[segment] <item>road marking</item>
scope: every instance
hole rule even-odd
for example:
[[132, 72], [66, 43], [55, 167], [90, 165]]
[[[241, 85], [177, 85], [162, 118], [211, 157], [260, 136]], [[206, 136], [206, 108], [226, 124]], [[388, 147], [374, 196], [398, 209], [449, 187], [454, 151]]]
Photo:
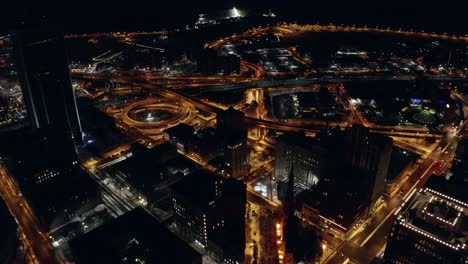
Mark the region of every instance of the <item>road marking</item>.
[[346, 264], [350, 262], [350, 259], [349, 258], [345, 258], [347, 259], [341, 264]]
[[364, 246], [377, 231], [387, 220], [392, 214], [393, 216], [393, 214], [396, 209], [397, 208], [394, 208], [374, 230], [369, 235], [359, 246], [360, 247]]

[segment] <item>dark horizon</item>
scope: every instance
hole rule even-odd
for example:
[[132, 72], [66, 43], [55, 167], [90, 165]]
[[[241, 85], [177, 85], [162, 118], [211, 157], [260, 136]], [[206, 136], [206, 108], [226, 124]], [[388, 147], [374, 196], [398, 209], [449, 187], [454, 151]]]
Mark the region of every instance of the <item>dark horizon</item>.
[[301, 23], [333, 23], [351, 25], [362, 25], [411, 29], [445, 33], [464, 34], [468, 33], [468, 24], [464, 20], [465, 15], [463, 5], [454, 1], [449, 1], [442, 6], [423, 4], [413, 2], [394, 1], [385, 3], [364, 1], [353, 2], [322, 1], [314, 3], [307, 1], [294, 0], [290, 1], [268, 1], [264, 0], [250, 1], [241, 0], [219, 1], [209, 0], [198, 4], [191, 1], [169, 1], [164, 3], [153, 1], [140, 1], [131, 3], [122, 1], [104, 2], [95, 2], [88, 0], [78, 2], [63, 2], [59, 3], [47, 2], [30, 3], [23, 1], [16, 3], [7, 3], [3, 5], [5, 13], [0, 19], [0, 31], [5, 32], [14, 27], [25, 18], [35, 21], [45, 17], [47, 22], [62, 25], [66, 32], [94, 32], [155, 30], [165, 28], [174, 28], [193, 23], [199, 13], [213, 13], [219, 10], [227, 9], [234, 6], [260, 12], [271, 9], [278, 14], [281, 20], [288, 21], [297, 21]]

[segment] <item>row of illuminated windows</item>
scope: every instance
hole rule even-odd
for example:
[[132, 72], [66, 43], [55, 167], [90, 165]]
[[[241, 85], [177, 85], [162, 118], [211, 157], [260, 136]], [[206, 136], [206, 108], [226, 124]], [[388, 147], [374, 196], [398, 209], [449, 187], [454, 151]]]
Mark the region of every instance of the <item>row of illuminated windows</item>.
[[435, 245], [429, 241], [424, 239], [420, 239], [418, 243], [419, 245], [427, 247], [433, 249], [435, 248]]
[[58, 175], [59, 175], [59, 172], [54, 172], [47, 170], [38, 174], [36, 174], [36, 183], [41, 183], [53, 178]]
[[424, 253], [433, 257], [437, 257], [437, 253], [432, 250], [431, 250], [427, 247], [421, 245], [417, 243], [415, 244], [415, 248], [419, 251]]

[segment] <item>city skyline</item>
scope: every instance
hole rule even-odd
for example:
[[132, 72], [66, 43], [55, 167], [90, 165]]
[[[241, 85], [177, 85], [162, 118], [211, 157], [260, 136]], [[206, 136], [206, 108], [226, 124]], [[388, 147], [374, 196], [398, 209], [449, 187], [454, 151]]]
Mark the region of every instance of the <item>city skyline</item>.
[[[8, 235], [0, 239], [0, 264], [120, 263], [231, 264], [362, 264], [374, 263], [415, 264], [462, 264], [468, 261], [467, 233], [468, 205], [468, 32], [463, 26], [451, 24], [461, 18], [449, 2], [438, 9], [417, 3], [376, 6], [370, 3], [276, 3], [237, 1], [207, 2], [203, 4], [171, 2], [160, 17], [161, 3], [135, 3], [127, 7], [99, 2], [85, 21], [75, 19], [91, 10], [86, 0], [73, 7], [48, 3], [10, 7], [6, 35], [0, 37], [0, 212], [7, 224], [1, 230]], [[426, 17], [446, 10], [454, 11], [440, 16], [444, 23]]]

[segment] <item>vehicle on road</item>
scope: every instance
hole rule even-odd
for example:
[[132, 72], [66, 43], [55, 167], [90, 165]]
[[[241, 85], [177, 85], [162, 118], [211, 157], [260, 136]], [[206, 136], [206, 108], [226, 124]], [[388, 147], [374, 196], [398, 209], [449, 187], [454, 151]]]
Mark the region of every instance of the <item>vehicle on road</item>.
[[438, 170], [440, 170], [444, 167], [445, 163], [446, 162], [440, 161], [436, 161], [433, 166]]

